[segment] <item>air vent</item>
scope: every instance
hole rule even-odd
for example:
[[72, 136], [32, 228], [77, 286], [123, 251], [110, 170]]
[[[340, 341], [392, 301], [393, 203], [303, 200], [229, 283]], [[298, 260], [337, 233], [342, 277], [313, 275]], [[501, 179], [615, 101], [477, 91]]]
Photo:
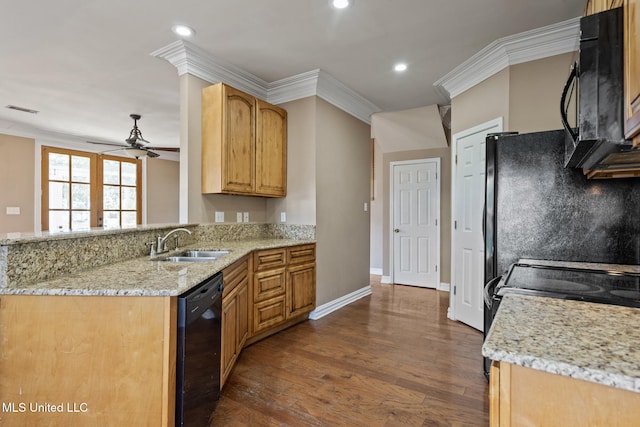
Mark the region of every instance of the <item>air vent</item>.
[[13, 105], [7, 105], [6, 108], [27, 113], [36, 114], [40, 112], [37, 110], [30, 109]]

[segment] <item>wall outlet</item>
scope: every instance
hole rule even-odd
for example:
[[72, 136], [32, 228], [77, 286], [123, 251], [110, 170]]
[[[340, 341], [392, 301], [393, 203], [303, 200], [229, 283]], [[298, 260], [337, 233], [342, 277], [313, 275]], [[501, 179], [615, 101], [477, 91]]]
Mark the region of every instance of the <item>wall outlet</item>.
[[243, 217], [243, 221], [245, 222], [249, 222], [249, 212], [244, 212]]
[[286, 212], [281, 212], [280, 215], [280, 222], [284, 223], [285, 221], [286, 223]]
[[216, 211], [215, 214], [215, 222], [224, 222], [224, 212]]
[[20, 207], [7, 207], [6, 210], [6, 215], [20, 215]]
[[237, 221], [238, 223], [243, 222], [243, 217], [242, 212], [237, 212]]

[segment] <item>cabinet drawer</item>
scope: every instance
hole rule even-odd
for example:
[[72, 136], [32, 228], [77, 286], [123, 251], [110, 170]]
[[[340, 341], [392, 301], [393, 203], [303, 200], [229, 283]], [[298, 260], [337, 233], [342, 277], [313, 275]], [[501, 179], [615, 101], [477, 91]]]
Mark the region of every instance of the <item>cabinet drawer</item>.
[[224, 286], [223, 297], [225, 297], [231, 293], [238, 285], [248, 280], [249, 266], [249, 257], [244, 257], [230, 266], [226, 267], [223, 271], [223, 276]]
[[287, 255], [288, 265], [294, 265], [298, 264], [311, 263], [315, 262], [316, 256], [316, 244], [310, 244], [308, 245], [304, 245], [296, 246], [288, 248]]
[[276, 249], [262, 250], [254, 253], [254, 271], [262, 271], [286, 266], [286, 248], [278, 248]]
[[256, 302], [262, 301], [276, 296], [284, 294], [286, 282], [285, 269], [284, 267], [278, 269], [255, 273], [253, 283], [253, 301]]
[[286, 316], [285, 294], [254, 304], [253, 309], [253, 335], [278, 324], [284, 321]]

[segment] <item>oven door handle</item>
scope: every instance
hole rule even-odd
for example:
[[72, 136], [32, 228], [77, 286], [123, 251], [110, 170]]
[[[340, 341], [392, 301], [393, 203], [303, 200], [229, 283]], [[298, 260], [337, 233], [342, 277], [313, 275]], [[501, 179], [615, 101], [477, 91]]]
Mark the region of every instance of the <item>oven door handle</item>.
[[502, 276], [496, 276], [487, 283], [484, 288], [483, 295], [485, 306], [490, 310], [493, 304], [493, 297], [495, 289], [498, 284], [502, 278]]

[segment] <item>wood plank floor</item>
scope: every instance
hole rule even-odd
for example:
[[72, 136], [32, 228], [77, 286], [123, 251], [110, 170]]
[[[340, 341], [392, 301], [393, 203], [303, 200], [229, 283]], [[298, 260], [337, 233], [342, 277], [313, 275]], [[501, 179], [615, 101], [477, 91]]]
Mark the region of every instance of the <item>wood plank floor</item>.
[[446, 318], [449, 293], [426, 289], [396, 285], [381, 285], [377, 276], [372, 276], [373, 294], [316, 321], [306, 321], [244, 349], [222, 392], [210, 426], [489, 426], [488, 385], [483, 377], [481, 351], [482, 333]]

